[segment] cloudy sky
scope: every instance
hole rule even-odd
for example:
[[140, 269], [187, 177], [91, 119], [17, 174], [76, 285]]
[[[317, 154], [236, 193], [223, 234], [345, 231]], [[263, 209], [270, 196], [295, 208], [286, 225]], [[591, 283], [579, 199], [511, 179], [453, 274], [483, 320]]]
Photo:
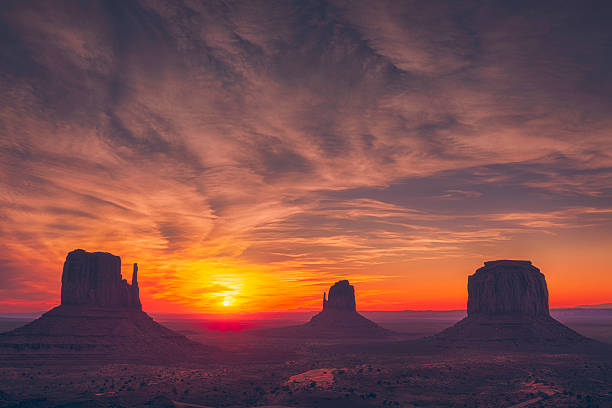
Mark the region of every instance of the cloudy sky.
[[337, 279], [348, 278], [356, 285], [359, 309], [444, 309], [465, 307], [467, 277], [487, 259], [531, 259], [547, 277], [552, 307], [612, 302], [612, 12], [609, 2], [569, 1], [171, 1], [4, 1], [0, 10], [0, 312], [40, 311], [59, 303], [61, 268], [67, 252], [76, 248], [120, 254], [127, 274], [131, 262], [139, 262], [142, 300], [146, 310], [185, 312], [260, 311], [318, 308], [323, 291]]

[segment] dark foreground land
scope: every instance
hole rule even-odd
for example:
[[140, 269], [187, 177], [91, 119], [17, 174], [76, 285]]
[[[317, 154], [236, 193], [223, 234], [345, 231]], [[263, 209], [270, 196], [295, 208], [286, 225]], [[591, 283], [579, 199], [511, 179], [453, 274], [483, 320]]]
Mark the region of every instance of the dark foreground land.
[[[378, 322], [386, 328], [403, 332], [404, 339], [393, 338], [385, 341], [363, 340], [349, 345], [329, 340], [304, 342], [293, 339], [261, 337], [248, 330], [264, 323], [246, 322], [221, 323], [182, 319], [163, 322], [168, 326], [200, 341], [219, 347], [205, 359], [160, 366], [154, 360], [133, 364], [43, 361], [0, 362], [0, 407], [249, 407], [253, 406], [298, 407], [607, 407], [612, 407], [612, 346], [603, 344], [571, 349], [538, 347], [533, 349], [510, 347], [503, 349], [437, 344], [433, 341], [411, 339], [438, 331], [438, 326], [447, 326], [462, 316], [436, 314], [425, 316], [405, 314], [378, 316]], [[605, 342], [612, 342], [610, 314], [600, 313], [588, 317], [567, 315], [565, 322], [575, 329]], [[4, 329], [17, 322], [4, 320]]]

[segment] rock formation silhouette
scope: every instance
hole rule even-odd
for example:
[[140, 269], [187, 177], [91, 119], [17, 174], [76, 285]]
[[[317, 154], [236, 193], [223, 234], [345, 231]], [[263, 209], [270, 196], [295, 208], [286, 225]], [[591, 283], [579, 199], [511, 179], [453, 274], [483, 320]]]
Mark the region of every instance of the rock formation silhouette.
[[156, 322], [142, 310], [137, 277], [138, 265], [134, 264], [131, 285], [121, 277], [121, 259], [109, 253], [99, 252], [92, 253], [78, 249], [69, 253], [64, 264], [62, 276], [61, 305], [50, 310], [31, 323], [7, 333], [0, 333], [0, 359], [9, 358], [21, 359], [25, 358], [97, 360], [130, 361], [154, 357], [156, 361], [177, 359], [201, 351], [200, 345]]
[[69, 253], [64, 264], [62, 277], [61, 300], [61, 305], [90, 305], [108, 307], [126, 307], [141, 310], [142, 306], [139, 297], [139, 291], [137, 279], [137, 272], [138, 268], [135, 262], [131, 284], [121, 277], [121, 258], [108, 253], [100, 252], [91, 253], [78, 249]]
[[265, 330], [266, 334], [291, 337], [312, 338], [372, 338], [389, 336], [395, 334], [391, 331], [383, 328], [360, 314], [356, 311], [355, 290], [348, 280], [342, 280], [335, 283], [329, 290], [329, 296], [323, 295], [322, 311], [316, 315], [307, 323], [303, 325]]
[[475, 274], [468, 277], [468, 299], [467, 308], [468, 316], [508, 314], [513, 313], [534, 316], [549, 316], [548, 291], [544, 275], [528, 261], [499, 260], [485, 262], [485, 266], [477, 270]]
[[467, 317], [434, 337], [438, 339], [452, 340], [456, 342], [487, 342], [491, 343], [508, 342], [517, 344], [532, 343], [540, 343], [563, 344], [580, 342], [587, 339], [551, 317], [549, 312], [547, 284], [544, 276], [537, 267], [533, 266], [530, 261], [507, 260], [487, 261], [472, 275], [468, 277], [468, 288]]
[[329, 300], [326, 300], [326, 295], [324, 291], [323, 310], [330, 309], [337, 310], [356, 311], [356, 307], [354, 287], [350, 285], [348, 280], [342, 280], [335, 283], [329, 290]]

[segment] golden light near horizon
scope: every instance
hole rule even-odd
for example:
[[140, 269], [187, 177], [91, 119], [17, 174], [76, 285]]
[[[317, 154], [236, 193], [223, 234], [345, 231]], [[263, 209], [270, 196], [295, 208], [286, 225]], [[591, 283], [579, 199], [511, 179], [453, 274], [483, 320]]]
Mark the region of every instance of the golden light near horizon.
[[[38, 312], [54, 306], [60, 298], [58, 275], [67, 253], [77, 248], [121, 255], [128, 281], [133, 261], [141, 264], [140, 294], [147, 311], [158, 313], [247, 313], [319, 308], [321, 293], [344, 275], [359, 285], [360, 307], [368, 310], [453, 309], [465, 307], [465, 278], [486, 261], [506, 257], [532, 260], [549, 279], [552, 307], [610, 303], [610, 248], [612, 241], [612, 155], [610, 86], [600, 74], [612, 71], [612, 61], [603, 57], [609, 44], [609, 26], [594, 8], [538, 6], [528, 18], [518, 18], [520, 7], [481, 7], [424, 2], [416, 16], [410, 3], [394, 2], [373, 9], [368, 3], [332, 1], [330, 6], [295, 7], [287, 2], [269, 2], [255, 11], [247, 1], [220, 8], [224, 18], [206, 18], [216, 6], [195, 1], [184, 13], [146, 1], [100, 14], [100, 8], [76, 5], [38, 9], [20, 1], [2, 9], [0, 19], [9, 28], [12, 47], [1, 49], [0, 88], [12, 103], [0, 105], [0, 313]], [[149, 19], [165, 29], [163, 37], [149, 36]], [[115, 51], [116, 36], [126, 43], [126, 55]], [[117, 32], [116, 19], [134, 22]], [[204, 18], [206, 36], [192, 19]], [[456, 18], [474, 12], [473, 18]]]

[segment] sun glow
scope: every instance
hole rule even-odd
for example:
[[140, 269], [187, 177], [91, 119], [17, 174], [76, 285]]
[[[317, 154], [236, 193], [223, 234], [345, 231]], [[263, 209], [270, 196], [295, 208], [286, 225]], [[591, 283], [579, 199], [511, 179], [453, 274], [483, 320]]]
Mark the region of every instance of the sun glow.
[[231, 304], [230, 300], [226, 299], [222, 301], [222, 305], [225, 307], [229, 306]]

